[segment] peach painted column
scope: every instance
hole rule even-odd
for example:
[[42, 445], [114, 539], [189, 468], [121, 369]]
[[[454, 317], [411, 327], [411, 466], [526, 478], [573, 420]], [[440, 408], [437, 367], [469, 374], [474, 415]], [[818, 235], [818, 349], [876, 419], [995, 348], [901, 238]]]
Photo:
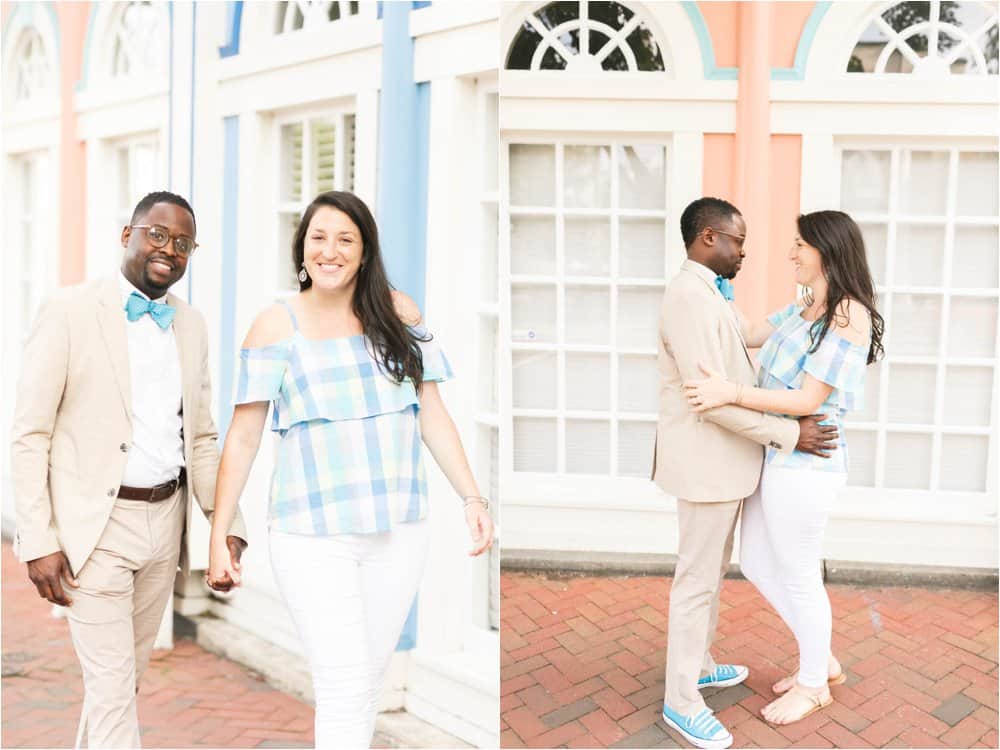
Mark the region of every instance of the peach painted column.
[[75, 103], [76, 87], [81, 78], [84, 47], [90, 10], [90, 2], [71, 3], [58, 1], [55, 5], [60, 27], [60, 95], [61, 99], [59, 189], [60, 205], [58, 234], [60, 239], [59, 256], [59, 283], [64, 286], [81, 282], [85, 279], [86, 234], [85, 145], [78, 136]]
[[736, 205], [742, 211], [748, 227], [747, 258], [736, 282], [741, 309], [755, 319], [766, 314], [770, 235], [769, 229], [770, 115], [770, 71], [769, 56], [772, 4], [768, 2], [742, 2], [739, 6], [739, 80], [736, 110], [735, 165], [735, 187]]

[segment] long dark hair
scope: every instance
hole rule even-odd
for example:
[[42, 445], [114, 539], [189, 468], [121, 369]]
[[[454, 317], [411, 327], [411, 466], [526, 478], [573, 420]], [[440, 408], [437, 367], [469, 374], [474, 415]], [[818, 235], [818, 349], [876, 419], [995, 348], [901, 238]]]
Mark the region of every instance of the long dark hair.
[[867, 260], [863, 237], [859, 227], [849, 215], [840, 211], [826, 210], [800, 215], [796, 221], [801, 239], [819, 251], [828, 287], [824, 313], [811, 328], [812, 346], [810, 352], [816, 351], [834, 320], [843, 317], [839, 307], [847, 299], [856, 301], [867, 309], [871, 319], [871, 339], [867, 360], [870, 365], [884, 354], [882, 343], [884, 320], [876, 308], [874, 285]]
[[[395, 310], [391, 294], [393, 289], [388, 280], [380, 250], [377, 226], [368, 206], [351, 192], [331, 191], [318, 195], [309, 205], [303, 214], [293, 239], [292, 256], [295, 269], [301, 268], [304, 260], [304, 243], [312, 217], [320, 207], [332, 207], [345, 213], [359, 229], [363, 245], [362, 264], [358, 272], [352, 303], [352, 310], [362, 324], [362, 330], [374, 348], [373, 354], [385, 373], [398, 383], [409, 377], [419, 390], [423, 377], [423, 360], [418, 338], [400, 319]], [[312, 279], [307, 276], [305, 281], [299, 281], [300, 292], [312, 287]]]

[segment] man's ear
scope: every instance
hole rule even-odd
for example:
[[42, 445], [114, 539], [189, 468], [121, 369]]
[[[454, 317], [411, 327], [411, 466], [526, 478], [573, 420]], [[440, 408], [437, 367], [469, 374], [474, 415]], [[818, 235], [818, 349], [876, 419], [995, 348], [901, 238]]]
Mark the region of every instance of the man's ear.
[[131, 226], [127, 225], [123, 227], [121, 235], [121, 245], [126, 248], [131, 235]]

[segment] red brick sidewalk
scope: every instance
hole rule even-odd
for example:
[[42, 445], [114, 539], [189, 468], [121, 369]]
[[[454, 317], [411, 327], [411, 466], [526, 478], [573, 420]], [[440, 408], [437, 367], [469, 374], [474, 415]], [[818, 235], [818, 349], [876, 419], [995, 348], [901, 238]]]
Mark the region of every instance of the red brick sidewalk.
[[[719, 718], [734, 735], [734, 747], [958, 747], [998, 747], [998, 615], [996, 594], [968, 591], [828, 586], [834, 614], [833, 648], [848, 672], [848, 683], [832, 688], [836, 704], [793, 725], [775, 729], [760, 720], [759, 709], [771, 699], [769, 685], [797, 667], [797, 650], [791, 634], [750, 584], [740, 580], [725, 581], [715, 656], [718, 660], [746, 664], [752, 673], [743, 685], [704, 693]], [[501, 743], [503, 747], [675, 747], [687, 745], [661, 720], [668, 597], [671, 579], [659, 577], [563, 577], [504, 572], [501, 579]]]
[[[246, 668], [208, 653], [189, 640], [177, 640], [173, 651], [155, 652], [140, 689], [138, 707], [143, 745], [148, 748], [165, 747], [313, 747], [312, 707], [273, 689]], [[73, 747], [82, 699], [82, 680], [65, 619], [50, 617], [51, 605], [40, 599], [25, 574], [25, 566], [15, 560], [7, 543], [3, 544], [3, 596], [2, 635], [3, 657], [1, 745], [5, 748], [20, 747], [48, 748]]]

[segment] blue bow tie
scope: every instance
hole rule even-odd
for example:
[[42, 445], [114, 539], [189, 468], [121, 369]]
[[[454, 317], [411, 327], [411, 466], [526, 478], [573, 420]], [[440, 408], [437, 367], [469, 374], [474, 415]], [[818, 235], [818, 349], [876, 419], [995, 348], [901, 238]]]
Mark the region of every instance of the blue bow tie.
[[130, 322], [134, 322], [147, 313], [163, 329], [167, 329], [175, 317], [176, 310], [168, 305], [151, 301], [134, 291], [129, 297], [124, 309], [127, 313], [127, 317]]
[[720, 276], [716, 276], [715, 281], [716, 286], [727, 301], [734, 301], [734, 289], [731, 281]]

